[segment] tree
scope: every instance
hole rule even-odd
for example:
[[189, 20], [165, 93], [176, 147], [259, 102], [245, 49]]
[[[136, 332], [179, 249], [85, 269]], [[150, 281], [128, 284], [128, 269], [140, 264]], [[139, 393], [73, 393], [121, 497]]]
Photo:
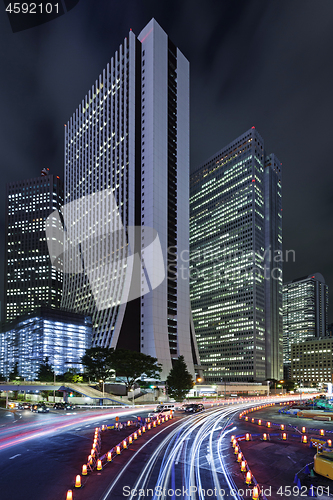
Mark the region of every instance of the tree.
[[43, 381], [46, 382], [53, 382], [54, 380], [54, 372], [50, 363], [49, 365], [49, 359], [47, 356], [44, 361], [40, 364], [39, 370], [37, 376], [37, 380]]
[[160, 373], [162, 369], [161, 365], [158, 363], [156, 358], [139, 352], [122, 349], [117, 349], [111, 353], [111, 364], [116, 373], [117, 377], [124, 377], [127, 391], [132, 387], [136, 380], [140, 379], [143, 374], [148, 378], [160, 379]]
[[18, 363], [17, 361], [14, 365], [13, 371], [9, 373], [9, 380], [17, 380], [15, 379], [20, 378], [18, 367]]
[[191, 388], [192, 390], [194, 383], [193, 379], [187, 368], [187, 366], [184, 360], [184, 356], [179, 356], [175, 362], [173, 367], [170, 372], [166, 380], [168, 391], [168, 395], [172, 397], [177, 400], [182, 401]]
[[101, 380], [104, 382], [113, 372], [113, 368], [111, 365], [111, 356], [113, 351], [111, 349], [100, 347], [94, 347], [86, 350], [85, 355], [80, 359], [85, 367], [86, 374], [94, 380], [99, 382]]
[[66, 372], [64, 373], [62, 377], [65, 382], [71, 382], [76, 383], [83, 382], [83, 375], [79, 373], [78, 372], [76, 368], [71, 368]]

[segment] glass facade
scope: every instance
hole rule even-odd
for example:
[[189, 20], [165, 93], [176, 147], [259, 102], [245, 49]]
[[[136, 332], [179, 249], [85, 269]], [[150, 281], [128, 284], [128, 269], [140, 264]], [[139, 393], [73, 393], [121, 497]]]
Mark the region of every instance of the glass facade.
[[292, 344], [298, 344], [308, 340], [326, 336], [327, 332], [328, 296], [328, 288], [323, 277], [319, 272], [306, 277], [294, 280], [283, 285], [283, 347], [284, 365], [287, 376], [290, 376], [291, 358], [291, 348]]
[[[64, 274], [63, 308], [91, 314], [93, 318], [93, 345], [117, 348], [131, 348], [157, 358], [163, 367], [162, 380], [166, 377], [172, 367], [172, 360], [183, 354], [190, 372], [194, 375], [194, 360], [198, 360], [195, 338], [191, 335], [190, 322], [189, 281], [186, 272], [180, 277], [177, 256], [189, 250], [189, 64], [181, 52], [171, 41], [155, 20], [151, 20], [138, 37], [131, 31], [66, 125], [65, 132], [65, 206], [70, 220], [71, 244], [80, 249], [81, 271]], [[115, 217], [121, 220], [122, 228], [135, 227], [139, 228], [129, 253], [140, 257], [140, 266], [136, 269], [127, 256], [129, 241], [117, 241], [109, 236], [114, 231]], [[158, 233], [163, 261], [163, 265], [149, 249], [149, 227]], [[115, 203], [113, 208], [105, 202], [92, 204], [94, 193], [111, 193]], [[159, 286], [152, 287], [153, 278], [161, 273], [165, 275]], [[139, 289], [134, 300], [122, 300], [135, 288]], [[71, 265], [71, 252], [65, 253], [65, 266]], [[96, 296], [106, 298], [98, 303]], [[188, 262], [183, 265], [188, 272]]]
[[[281, 303], [282, 285], [282, 274], [281, 263], [274, 269], [272, 256], [282, 252], [281, 173], [281, 164], [273, 154], [265, 159], [264, 141], [254, 127], [209, 159], [191, 177], [190, 204], [190, 249], [191, 253], [190, 280], [191, 306], [201, 363], [205, 368], [205, 380], [209, 382], [232, 381], [260, 381], [275, 374], [276, 378], [282, 374], [282, 354], [278, 341], [282, 339]], [[271, 313], [266, 316], [265, 307], [269, 300]], [[271, 223], [275, 224], [274, 231], [269, 233]], [[274, 296], [272, 279], [276, 279]], [[267, 329], [271, 338], [267, 345]], [[268, 213], [272, 222], [267, 225]]]
[[85, 354], [85, 350], [91, 347], [92, 325], [89, 317], [64, 311], [45, 308], [40, 308], [32, 314], [19, 318], [14, 322], [3, 325], [0, 335], [0, 372], [7, 378], [13, 369], [16, 362], [18, 362], [18, 369], [20, 376], [27, 380], [36, 380], [40, 364], [48, 357], [50, 363], [54, 369], [56, 374], [62, 374], [74, 367], [79, 372], [83, 372], [83, 367], [81, 363], [81, 357]]
[[6, 195], [6, 227], [5, 256], [5, 320], [10, 321], [43, 305], [54, 307], [59, 307], [62, 293], [62, 273], [51, 266], [47, 245], [44, 225], [46, 218], [63, 204], [63, 184], [59, 177], [48, 174], [48, 169], [44, 169], [41, 177], [8, 184]]

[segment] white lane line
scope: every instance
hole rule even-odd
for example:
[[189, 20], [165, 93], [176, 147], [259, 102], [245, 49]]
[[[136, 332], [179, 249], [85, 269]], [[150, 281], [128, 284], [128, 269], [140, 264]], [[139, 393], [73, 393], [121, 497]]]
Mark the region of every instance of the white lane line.
[[17, 457], [21, 456], [21, 454], [16, 454], [18, 455], [15, 455], [9, 458], [11, 460]]

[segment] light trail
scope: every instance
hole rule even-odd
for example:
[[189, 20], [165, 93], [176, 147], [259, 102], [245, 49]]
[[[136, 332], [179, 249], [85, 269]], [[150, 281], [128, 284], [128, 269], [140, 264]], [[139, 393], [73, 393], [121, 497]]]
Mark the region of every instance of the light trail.
[[103, 412], [96, 414], [96, 412], [91, 412], [82, 416], [77, 417], [72, 414], [69, 416], [73, 418], [61, 417], [48, 418], [47, 420], [42, 420], [43, 416], [36, 422], [25, 424], [21, 424], [13, 428], [2, 428], [0, 432], [0, 451], [23, 443], [38, 438], [47, 436], [61, 432], [65, 432], [84, 423], [88, 423], [87, 427], [97, 421], [106, 420], [115, 417], [116, 415], [128, 416], [133, 413], [132, 409], [127, 409], [127, 410]]
[[[261, 403], [274, 402], [280, 402], [291, 398], [272, 397], [260, 399], [211, 408], [202, 413], [191, 416], [173, 424], [178, 424], [155, 449], [142, 469], [131, 488], [131, 492], [126, 497], [130, 500], [136, 500], [139, 490], [144, 491], [153, 490], [152, 500], [175, 500], [180, 497], [185, 500], [205, 500], [207, 490], [214, 491], [208, 496], [218, 500], [231, 499], [238, 500], [242, 499], [223, 459], [222, 450], [222, 443], [228, 433], [236, 429], [228, 429], [235, 414], [247, 408], [255, 406]], [[123, 469], [113, 481], [111, 486], [100, 500], [108, 500], [123, 473]], [[126, 466], [141, 452], [140, 448]]]

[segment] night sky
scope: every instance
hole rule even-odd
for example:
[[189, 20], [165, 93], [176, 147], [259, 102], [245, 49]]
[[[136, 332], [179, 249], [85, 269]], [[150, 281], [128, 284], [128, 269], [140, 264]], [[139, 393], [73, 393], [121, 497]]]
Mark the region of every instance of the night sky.
[[0, 132], [1, 151], [0, 164], [2, 177], [0, 186], [1, 292], [3, 287], [4, 224], [5, 214], [5, 186], [7, 182], [38, 176], [43, 166], [62, 177], [64, 148], [63, 132], [65, 124], [130, 30], [137, 34], [153, 16], [188, 59], [191, 66], [191, 170], [252, 126], [263, 136], [267, 153], [274, 152], [283, 164], [283, 236], [284, 250], [296, 250], [296, 262], [284, 264], [284, 281], [321, 271], [332, 293], [329, 321], [333, 322], [333, 266], [332, 262], [333, 166], [333, 7], [333, 0], [202, 0], [80, 0], [77, 6], [62, 17], [35, 28], [13, 33], [3, 5], [0, 14], [0, 93], [1, 97]]

